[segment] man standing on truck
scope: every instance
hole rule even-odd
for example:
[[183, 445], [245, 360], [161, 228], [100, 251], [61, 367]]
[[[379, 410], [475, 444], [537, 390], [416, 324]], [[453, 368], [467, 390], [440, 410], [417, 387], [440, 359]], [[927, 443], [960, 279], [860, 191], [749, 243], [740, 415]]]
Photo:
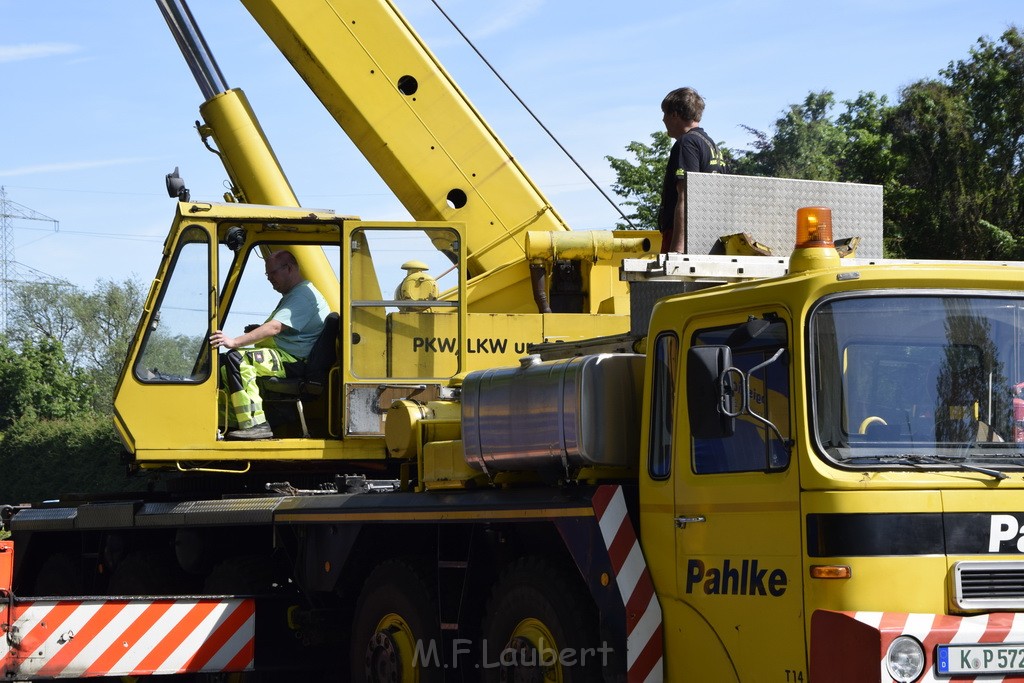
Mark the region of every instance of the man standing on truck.
[[324, 297], [308, 280], [303, 279], [294, 255], [287, 251], [275, 251], [265, 259], [266, 275], [272, 286], [282, 297], [274, 311], [265, 323], [246, 327], [244, 335], [231, 338], [218, 329], [210, 336], [210, 345], [214, 348], [223, 347], [230, 350], [222, 356], [222, 379], [228, 390], [231, 409], [228, 413], [229, 427], [226, 439], [256, 440], [273, 438], [273, 432], [266, 419], [256, 379], [261, 376], [285, 377], [285, 364], [301, 362], [308, 357], [330, 311]]
[[662, 102], [663, 119], [668, 135], [675, 140], [669, 156], [664, 182], [658, 222], [658, 228], [662, 235], [662, 253], [686, 253], [686, 173], [691, 171], [716, 173], [725, 171], [725, 160], [716, 145], [700, 126], [705, 101], [693, 88], [685, 87], [671, 91]]

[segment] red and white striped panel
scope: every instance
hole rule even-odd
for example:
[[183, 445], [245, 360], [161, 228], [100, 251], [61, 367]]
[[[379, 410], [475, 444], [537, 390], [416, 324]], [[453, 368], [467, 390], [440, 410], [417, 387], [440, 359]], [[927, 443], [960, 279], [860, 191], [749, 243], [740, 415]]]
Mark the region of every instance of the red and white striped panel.
[[[893, 638], [901, 634], [915, 637], [923, 644], [928, 661], [925, 674], [919, 681], [931, 683], [949, 680], [949, 676], [937, 676], [933, 657], [938, 644], [1024, 642], [1024, 615], [1015, 613], [997, 613], [967, 617], [959, 617], [931, 614], [862, 612], [855, 612], [852, 616], [860, 622], [878, 629], [883, 635], [883, 652]], [[1011, 679], [991, 674], [987, 674], [980, 679], [986, 682], [1010, 680], [1021, 680], [1020, 674]], [[883, 660], [881, 661], [881, 673], [885, 680], [890, 680]], [[957, 682], [975, 679], [956, 676]]]
[[245, 671], [253, 668], [255, 602], [249, 599], [141, 599], [97, 600], [28, 601], [15, 603], [7, 638], [0, 639], [0, 675], [7, 679], [66, 678], [184, 673]]
[[621, 487], [616, 485], [599, 486], [592, 501], [601, 532], [610, 557], [618, 588], [623, 600], [626, 613], [627, 647], [627, 671], [629, 683], [655, 683], [663, 680], [663, 647], [662, 614], [639, 542], [629, 516]]

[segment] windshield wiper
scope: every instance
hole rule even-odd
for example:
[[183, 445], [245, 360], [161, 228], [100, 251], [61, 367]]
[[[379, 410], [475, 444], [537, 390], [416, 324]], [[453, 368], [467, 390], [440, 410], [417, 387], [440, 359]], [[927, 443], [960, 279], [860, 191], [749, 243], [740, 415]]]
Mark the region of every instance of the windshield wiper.
[[882, 462], [900, 462], [920, 467], [927, 464], [951, 465], [963, 470], [984, 474], [1000, 480], [1006, 479], [1010, 476], [1001, 471], [967, 463], [963, 456], [946, 456], [915, 454], [898, 454], [894, 455], [878, 456], [874, 458]]

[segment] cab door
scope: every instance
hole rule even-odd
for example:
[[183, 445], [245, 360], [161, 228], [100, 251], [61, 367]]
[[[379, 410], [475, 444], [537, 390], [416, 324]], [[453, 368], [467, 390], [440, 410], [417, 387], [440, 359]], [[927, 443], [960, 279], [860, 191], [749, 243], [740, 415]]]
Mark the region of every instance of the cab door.
[[210, 407], [216, 405], [217, 385], [208, 339], [217, 318], [216, 256], [216, 224], [204, 221], [187, 221], [177, 226], [170, 237], [158, 273], [151, 286], [140, 322], [114, 395], [115, 421], [125, 443], [137, 456], [148, 450], [151, 456], [181, 448], [207, 447], [217, 442], [217, 413]]
[[[703, 671], [692, 680], [806, 681], [803, 620], [798, 474], [789, 440], [791, 432], [793, 365], [790, 323], [779, 310], [752, 321], [743, 316], [718, 316], [701, 319], [683, 330], [681, 347], [716, 345], [730, 349], [732, 368], [727, 374], [732, 410], [748, 409], [733, 419], [733, 434], [716, 438], [694, 438], [688, 417], [689, 401], [702, 400], [687, 391], [687, 382], [680, 383], [683, 396], [674, 446], [674, 500], [677, 598], [684, 604], [683, 633], [701, 634], [692, 641], [718, 654], [707, 658], [696, 650], [683, 662], [692, 676], [706, 661], [718, 669]], [[692, 371], [690, 357], [681, 353], [682, 375]]]

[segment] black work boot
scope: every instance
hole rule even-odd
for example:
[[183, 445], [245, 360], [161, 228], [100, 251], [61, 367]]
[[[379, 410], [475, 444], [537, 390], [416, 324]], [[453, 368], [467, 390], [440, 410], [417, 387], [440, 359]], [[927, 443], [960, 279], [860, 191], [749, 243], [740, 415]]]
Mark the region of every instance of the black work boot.
[[274, 438], [273, 432], [269, 424], [265, 422], [243, 429], [237, 429], [227, 432], [225, 438], [231, 440], [261, 440]]

